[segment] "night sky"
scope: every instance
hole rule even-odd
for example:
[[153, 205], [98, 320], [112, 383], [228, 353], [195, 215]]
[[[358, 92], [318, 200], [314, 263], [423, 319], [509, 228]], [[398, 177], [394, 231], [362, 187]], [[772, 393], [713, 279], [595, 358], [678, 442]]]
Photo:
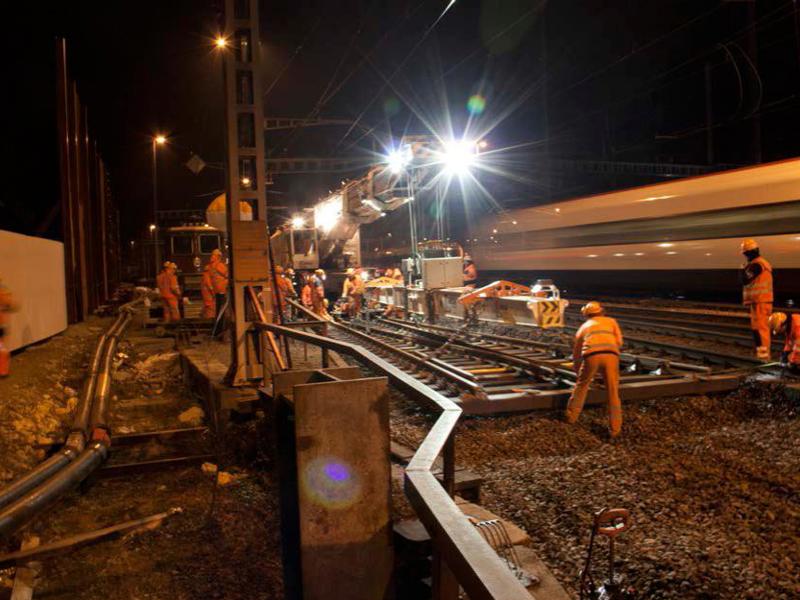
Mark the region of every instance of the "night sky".
[[[348, 156], [375, 151], [406, 133], [482, 132], [494, 150], [513, 146], [501, 154], [506, 175], [485, 175], [481, 181], [499, 205], [525, 205], [559, 197], [645, 183], [646, 178], [601, 178], [583, 175], [544, 176], [533, 167], [544, 156], [604, 160], [736, 165], [800, 155], [800, 60], [800, 18], [792, 1], [724, 2], [698, 1], [535, 2], [526, 0], [459, 0], [442, 16], [445, 0], [356, 1], [280, 0], [261, 3], [266, 113], [271, 116], [320, 116], [358, 120], [359, 126], [270, 132], [266, 140], [271, 156]], [[163, 208], [203, 208], [223, 187], [221, 64], [212, 47], [218, 7], [210, 1], [65, 2], [46, 11], [31, 3], [4, 38], [7, 71], [4, 131], [6, 189], [1, 199], [2, 228], [31, 233], [41, 229], [59, 194], [55, 123], [54, 38], [66, 36], [70, 69], [89, 112], [90, 126], [111, 173], [112, 187], [122, 215], [123, 241], [140, 235], [151, 218], [150, 134], [158, 130], [170, 135], [170, 144], [160, 156], [160, 203]], [[276, 177], [268, 202], [291, 209], [274, 213], [274, 225], [297, 207], [309, 205], [343, 178], [357, 173]], [[210, 166], [196, 177], [182, 164], [195, 152]], [[485, 98], [485, 111], [470, 117], [466, 102], [473, 93]], [[486, 198], [475, 200], [474, 211], [488, 210], [491, 204]], [[711, 113], [707, 115], [707, 71], [711, 82]], [[710, 155], [707, 144], [707, 117], [714, 135]], [[57, 218], [44, 233], [58, 238]], [[377, 134], [364, 136], [362, 124]]]

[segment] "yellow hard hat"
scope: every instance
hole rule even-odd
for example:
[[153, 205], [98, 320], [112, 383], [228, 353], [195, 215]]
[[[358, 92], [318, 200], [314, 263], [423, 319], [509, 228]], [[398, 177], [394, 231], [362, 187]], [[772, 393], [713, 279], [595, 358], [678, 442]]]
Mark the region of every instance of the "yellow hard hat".
[[581, 312], [584, 317], [588, 317], [595, 316], [599, 315], [603, 313], [603, 308], [599, 302], [594, 301], [590, 301], [585, 305], [581, 308]]
[[747, 238], [749, 239], [744, 239], [741, 243], [741, 251], [742, 253], [751, 251], [759, 248], [758, 243], [753, 239]]
[[172, 265], [173, 264], [169, 261], [165, 261], [162, 266], [162, 267], [166, 269], [166, 268], [170, 268]]
[[215, 248], [211, 253], [212, 256], [217, 255], [221, 255], [222, 253], [220, 249], [216, 248]]
[[278, 274], [282, 274], [284, 271], [283, 267], [281, 266], [275, 266], [275, 273]]
[[314, 272], [315, 274], [320, 275], [324, 275], [324, 270], [322, 269], [316, 269]]
[[783, 328], [787, 320], [787, 314], [780, 312], [776, 312], [771, 315], [768, 322], [770, 328], [774, 334], [779, 333]]
[[346, 275], [353, 275], [355, 274], [355, 270], [352, 268], [348, 268], [346, 271]]

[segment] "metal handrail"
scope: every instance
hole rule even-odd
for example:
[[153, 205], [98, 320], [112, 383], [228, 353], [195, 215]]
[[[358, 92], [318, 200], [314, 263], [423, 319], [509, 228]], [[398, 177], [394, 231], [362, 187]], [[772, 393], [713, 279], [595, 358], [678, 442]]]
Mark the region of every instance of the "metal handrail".
[[[452, 439], [455, 427], [462, 411], [454, 402], [410, 376], [387, 361], [360, 346], [280, 325], [255, 323], [256, 327], [347, 355], [388, 377], [392, 384], [408, 395], [441, 410], [440, 415], [405, 469], [405, 492], [417, 514], [431, 536], [434, 546], [460, 585], [472, 600], [529, 600], [532, 596], [502, 561], [467, 519], [432, 472], [437, 458]], [[298, 308], [313, 318], [319, 318], [314, 313], [293, 303]], [[334, 322], [324, 322], [328, 325], [342, 327]]]

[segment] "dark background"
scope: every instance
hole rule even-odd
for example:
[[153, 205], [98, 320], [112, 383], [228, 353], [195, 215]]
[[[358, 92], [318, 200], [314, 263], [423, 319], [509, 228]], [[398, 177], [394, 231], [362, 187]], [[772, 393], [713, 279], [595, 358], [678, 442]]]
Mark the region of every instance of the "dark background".
[[[363, 128], [332, 127], [267, 133], [267, 149], [271, 156], [346, 156], [379, 151], [406, 132], [480, 135], [490, 143], [497, 172], [475, 174], [486, 191], [464, 193], [471, 215], [500, 206], [516, 206], [643, 183], [657, 178], [548, 173], [539, 168], [546, 157], [727, 166], [764, 162], [800, 154], [800, 59], [800, 18], [796, 1], [598, 1], [458, 0], [432, 29], [447, 4], [444, 0], [304, 0], [263, 2], [261, 8], [267, 116], [319, 116], [353, 119], [376, 132], [365, 136]], [[5, 88], [4, 133], [4, 188], [0, 201], [0, 228], [59, 237], [59, 219], [44, 221], [59, 198], [55, 121], [55, 36], [67, 37], [69, 66], [89, 115], [89, 123], [110, 171], [112, 189], [121, 210], [123, 241], [141, 236], [151, 219], [151, 135], [158, 130], [171, 136], [158, 161], [161, 208], [203, 208], [223, 187], [221, 64], [212, 47], [218, 8], [212, 1], [62, 2], [54, 8], [31, 5], [11, 22], [4, 36]], [[272, 224], [280, 223], [297, 207], [308, 206], [348, 174], [277, 176], [268, 196], [270, 204], [290, 208], [273, 212]], [[470, 120], [465, 102], [475, 92], [486, 97], [486, 112]], [[196, 177], [183, 164], [194, 151], [210, 165]], [[711, 113], [707, 113], [707, 72], [710, 79]], [[450, 195], [462, 195], [456, 185]]]

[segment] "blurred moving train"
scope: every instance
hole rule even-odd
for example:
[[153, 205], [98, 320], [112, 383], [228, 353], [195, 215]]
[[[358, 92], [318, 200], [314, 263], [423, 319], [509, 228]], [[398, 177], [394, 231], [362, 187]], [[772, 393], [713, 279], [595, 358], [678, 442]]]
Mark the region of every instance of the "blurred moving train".
[[503, 279], [526, 281], [543, 277], [552, 278], [572, 294], [623, 295], [638, 294], [732, 301], [740, 301], [739, 269], [743, 261], [739, 248], [741, 238], [755, 238], [775, 270], [776, 303], [781, 304], [791, 299], [800, 300], [800, 158], [607, 193], [545, 205], [503, 212], [484, 218], [465, 244], [479, 268], [483, 280]]

